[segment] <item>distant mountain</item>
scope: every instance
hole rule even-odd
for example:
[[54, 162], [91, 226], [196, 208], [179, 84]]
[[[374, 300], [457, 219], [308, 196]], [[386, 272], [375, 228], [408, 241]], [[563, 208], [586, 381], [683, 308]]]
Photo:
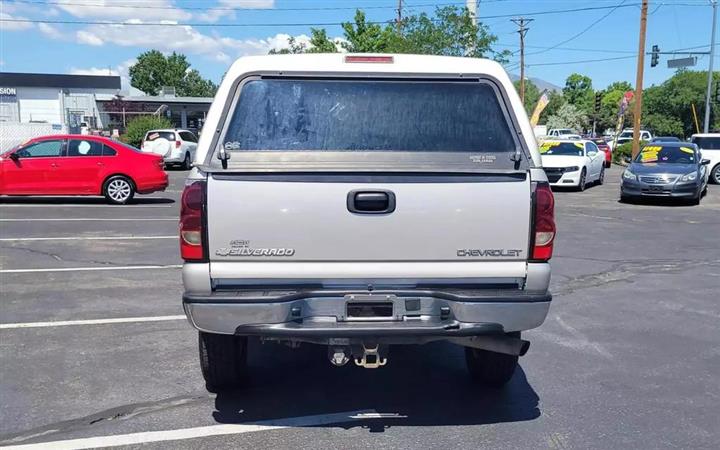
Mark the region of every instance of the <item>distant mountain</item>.
[[[558, 92], [562, 91], [562, 87], [553, 84], [544, 80], [536, 78], [531, 77], [527, 78], [534, 83], [538, 88], [541, 92], [546, 89], [549, 91], [553, 91]], [[516, 74], [510, 74], [511, 81], [516, 81], [520, 79], [520, 76]]]

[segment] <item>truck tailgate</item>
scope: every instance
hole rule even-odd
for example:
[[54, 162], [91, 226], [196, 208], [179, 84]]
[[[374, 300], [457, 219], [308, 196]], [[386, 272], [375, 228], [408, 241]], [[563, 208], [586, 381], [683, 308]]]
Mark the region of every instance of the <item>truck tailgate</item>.
[[[487, 177], [427, 179], [394, 182], [391, 176], [383, 183], [363, 183], [348, 181], [304, 181], [290, 177], [286, 180], [274, 177], [267, 181], [256, 176], [249, 179], [224, 175], [208, 178], [207, 212], [211, 276], [225, 278], [234, 277], [253, 278], [262, 273], [303, 278], [334, 272], [327, 263], [379, 263], [375, 269], [362, 269], [363, 273], [396, 277], [424, 272], [451, 277], [483, 276], [524, 277], [530, 231], [531, 187], [527, 177]], [[350, 212], [347, 197], [357, 192], [390, 192], [395, 201], [395, 210], [385, 215]], [[448, 263], [445, 269], [428, 269], [427, 264], [410, 263]], [[341, 273], [353, 274], [349, 267]], [[239, 263], [257, 263], [256, 267]], [[408, 265], [405, 270], [398, 268], [402, 264]], [[263, 262], [269, 271], [264, 273]]]

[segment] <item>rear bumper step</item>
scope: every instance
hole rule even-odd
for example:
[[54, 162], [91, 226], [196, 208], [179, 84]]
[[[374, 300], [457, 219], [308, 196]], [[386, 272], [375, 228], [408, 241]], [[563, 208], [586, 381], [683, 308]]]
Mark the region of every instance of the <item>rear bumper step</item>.
[[[357, 336], [458, 337], [527, 330], [537, 327], [544, 321], [549, 309], [551, 297], [550, 293], [521, 295], [516, 290], [514, 295], [462, 296], [454, 294], [424, 291], [356, 293], [321, 291], [270, 295], [237, 296], [230, 293], [222, 293], [205, 296], [184, 295], [184, 309], [189, 320], [197, 330], [213, 333], [251, 335], [273, 337], [313, 337], [324, 338]], [[363, 311], [382, 311], [382, 317], [358, 317], [355, 306], [358, 301], [364, 305], [375, 300], [383, 308], [370, 308]], [[392, 318], [386, 315], [392, 310]]]

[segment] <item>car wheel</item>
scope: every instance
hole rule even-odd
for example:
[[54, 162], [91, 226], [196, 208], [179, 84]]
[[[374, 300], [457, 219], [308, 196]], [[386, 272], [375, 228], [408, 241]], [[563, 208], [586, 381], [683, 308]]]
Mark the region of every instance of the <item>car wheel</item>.
[[236, 388], [241, 386], [245, 372], [247, 356], [247, 338], [231, 335], [227, 335], [199, 332], [199, 355], [202, 374], [206, 383], [206, 389], [210, 392], [216, 393], [220, 391]]
[[[513, 375], [518, 364], [518, 356], [509, 355], [490, 351], [466, 347], [465, 352], [467, 368], [472, 379], [476, 382], [486, 385], [496, 387], [500, 387], [509, 382]], [[520, 332], [507, 333], [508, 336], [520, 338]]]
[[583, 168], [581, 174], [578, 186], [577, 185], [577, 190], [580, 191], [584, 191], [586, 187], [586, 170], [587, 169]]
[[710, 178], [716, 184], [720, 184], [720, 163], [713, 168]]
[[604, 184], [605, 172], [605, 167], [601, 168], [600, 174], [598, 179], [597, 182], [598, 185], [602, 185]]
[[107, 200], [109, 202], [113, 204], [126, 204], [134, 197], [135, 189], [133, 182], [128, 178], [124, 176], [113, 176], [106, 181], [104, 185], [103, 194]]
[[185, 156], [182, 166], [183, 170], [190, 170], [192, 166], [192, 162], [189, 153], [186, 153]]

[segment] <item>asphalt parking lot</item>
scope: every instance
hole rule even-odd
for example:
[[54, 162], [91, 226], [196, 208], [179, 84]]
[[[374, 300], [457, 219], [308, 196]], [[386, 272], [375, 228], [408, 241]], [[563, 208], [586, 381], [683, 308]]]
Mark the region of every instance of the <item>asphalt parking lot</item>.
[[552, 448], [716, 448], [720, 438], [717, 421], [720, 416], [720, 301], [720, 186], [712, 185], [700, 206], [618, 203], [620, 169], [609, 170], [606, 184], [580, 192], [556, 192], [558, 236], [553, 263], [553, 306], [545, 325], [524, 335], [533, 343], [511, 383], [503, 390], [482, 389], [468, 382], [462, 350], [449, 344], [393, 348], [387, 367], [377, 370], [329, 366], [324, 349], [308, 346], [295, 350], [276, 345], [251, 344], [249, 387], [241, 392], [212, 395], [205, 391], [197, 359], [197, 336], [182, 316], [180, 271], [176, 227], [184, 172], [172, 171], [169, 191], [140, 197], [130, 206], [107, 206], [102, 199], [0, 199], [0, 445], [47, 443], [47, 448], [100, 447], [117, 443], [158, 448]]

